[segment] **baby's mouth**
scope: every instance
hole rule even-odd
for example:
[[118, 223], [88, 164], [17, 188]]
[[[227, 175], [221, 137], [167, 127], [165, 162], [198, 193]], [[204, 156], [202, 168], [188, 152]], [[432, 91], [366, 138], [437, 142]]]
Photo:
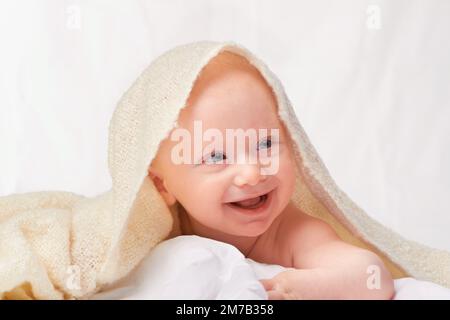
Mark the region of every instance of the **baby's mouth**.
[[263, 205], [266, 201], [268, 197], [268, 193], [254, 198], [244, 200], [236, 202], [231, 202], [227, 203], [227, 204], [245, 209], [254, 209], [258, 208]]

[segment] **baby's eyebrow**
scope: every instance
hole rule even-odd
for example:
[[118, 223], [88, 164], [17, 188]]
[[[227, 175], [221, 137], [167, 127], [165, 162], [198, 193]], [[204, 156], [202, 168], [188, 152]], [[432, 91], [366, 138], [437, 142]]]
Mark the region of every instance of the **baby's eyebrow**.
[[[202, 160], [205, 155], [209, 155], [213, 153], [220, 152], [226, 155], [226, 145], [225, 148], [214, 148], [210, 150], [208, 151], [210, 152], [204, 152], [204, 153], [201, 158]], [[274, 141], [272, 135], [268, 135], [261, 138], [259, 139], [257, 144], [258, 144], [263, 141], [268, 140], [269, 140], [272, 142], [276, 142], [278, 143], [280, 139], [279, 139], [276, 141]]]

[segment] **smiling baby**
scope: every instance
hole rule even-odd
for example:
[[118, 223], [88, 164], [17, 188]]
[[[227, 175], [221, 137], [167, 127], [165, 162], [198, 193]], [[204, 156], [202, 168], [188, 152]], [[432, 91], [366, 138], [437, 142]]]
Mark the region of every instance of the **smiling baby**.
[[[291, 137], [278, 116], [276, 99], [272, 90], [258, 70], [243, 57], [234, 53], [225, 51], [220, 53], [205, 66], [195, 83], [185, 107], [179, 115], [178, 126], [171, 133], [182, 131], [196, 137], [199, 122], [202, 128], [224, 138], [215, 140], [213, 144], [207, 142], [213, 139], [202, 139], [199, 149], [191, 139], [187, 145], [195, 152], [183, 152], [190, 155], [194, 154], [193, 161], [178, 161], [179, 142], [174, 138], [164, 140], [149, 168], [149, 174], [162, 197], [168, 206], [178, 205], [182, 208], [180, 216], [180, 226], [183, 234], [200, 236], [228, 243], [234, 246], [246, 257], [262, 263], [275, 264], [294, 269], [282, 272], [271, 279], [261, 280], [269, 299], [390, 299], [394, 293], [393, 281], [389, 272], [379, 257], [372, 252], [349, 244], [341, 240], [328, 224], [303, 212], [290, 201], [295, 185], [295, 165]], [[235, 150], [230, 132], [248, 132], [248, 139]], [[375, 288], [368, 285], [368, 272], [369, 268], [376, 269], [379, 275], [379, 284]]]

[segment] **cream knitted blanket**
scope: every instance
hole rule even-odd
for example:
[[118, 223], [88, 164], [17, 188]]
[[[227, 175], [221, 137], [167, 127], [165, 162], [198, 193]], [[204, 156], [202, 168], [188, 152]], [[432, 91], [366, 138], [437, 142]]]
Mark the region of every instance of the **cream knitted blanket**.
[[165, 239], [180, 234], [177, 227], [178, 212], [167, 206], [148, 175], [148, 166], [158, 150], [159, 144], [176, 124], [180, 109], [184, 106], [196, 79], [203, 67], [221, 51], [227, 50], [244, 56], [258, 69], [274, 91], [279, 106], [279, 117], [285, 124], [293, 139], [297, 166], [297, 184], [292, 199], [293, 203], [307, 213], [327, 221], [343, 239], [353, 244], [372, 250], [380, 255], [395, 278], [409, 276], [434, 282], [450, 288], [450, 252], [433, 249], [405, 239], [371, 218], [360, 208], [335, 184], [300, 124], [279, 80], [262, 61], [242, 46], [233, 42], [218, 42], [204, 41], [179, 46], [163, 54], [150, 64], [121, 98], [110, 123], [108, 164], [112, 180], [112, 190], [93, 198], [66, 192], [36, 192], [0, 197], [0, 297], [6, 299], [81, 299], [86, 298], [130, 273], [155, 245]]

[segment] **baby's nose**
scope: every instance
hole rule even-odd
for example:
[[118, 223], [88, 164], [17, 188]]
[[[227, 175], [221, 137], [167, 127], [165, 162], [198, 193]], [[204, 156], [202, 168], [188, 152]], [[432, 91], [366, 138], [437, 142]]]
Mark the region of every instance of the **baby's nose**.
[[240, 167], [239, 168], [237, 173], [234, 178], [234, 184], [238, 186], [241, 186], [247, 184], [252, 185], [252, 186], [257, 184], [261, 181], [263, 181], [267, 178], [266, 176], [261, 174], [261, 168], [259, 164], [241, 164], [236, 166]]

